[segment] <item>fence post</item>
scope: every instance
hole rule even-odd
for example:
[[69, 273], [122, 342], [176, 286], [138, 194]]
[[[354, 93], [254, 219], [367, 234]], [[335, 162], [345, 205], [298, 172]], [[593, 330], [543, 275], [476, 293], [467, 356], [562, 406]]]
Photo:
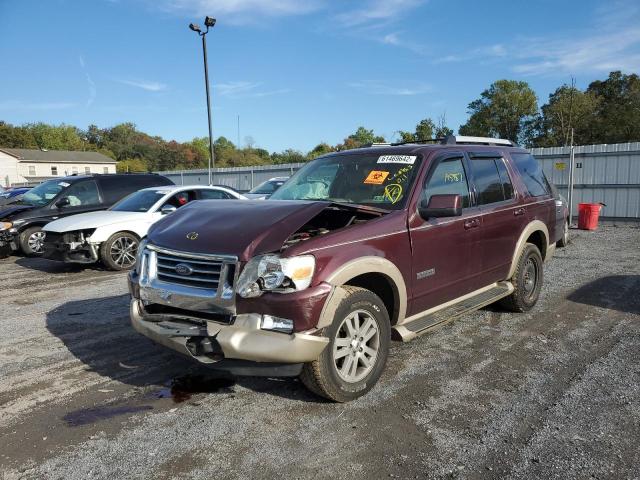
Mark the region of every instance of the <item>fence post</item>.
[[574, 132], [572, 127], [571, 134], [570, 159], [569, 177], [568, 188], [569, 226], [573, 225], [572, 224], [573, 213], [573, 199], [574, 177], [574, 160], [575, 154], [574, 152], [575, 148], [573, 142], [573, 134]]
[[252, 167], [251, 172], [251, 189], [255, 188], [254, 187], [254, 171]]

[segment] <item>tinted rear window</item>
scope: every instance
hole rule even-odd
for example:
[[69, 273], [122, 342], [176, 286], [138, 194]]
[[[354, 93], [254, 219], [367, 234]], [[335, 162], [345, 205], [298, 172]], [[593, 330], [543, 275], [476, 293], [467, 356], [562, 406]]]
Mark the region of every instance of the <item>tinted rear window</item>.
[[529, 153], [510, 153], [516, 167], [520, 174], [525, 185], [531, 196], [536, 196], [551, 195], [551, 188], [539, 162]]
[[173, 183], [165, 177], [158, 175], [120, 175], [111, 177], [107, 176], [102, 177], [98, 177], [102, 188], [105, 204], [109, 205], [113, 204], [128, 195], [132, 193], [145, 188], [157, 186], [172, 185]]
[[471, 168], [476, 189], [477, 197], [477, 204], [482, 205], [504, 201], [505, 197], [499, 173], [496, 164], [495, 158], [479, 158], [471, 160]]

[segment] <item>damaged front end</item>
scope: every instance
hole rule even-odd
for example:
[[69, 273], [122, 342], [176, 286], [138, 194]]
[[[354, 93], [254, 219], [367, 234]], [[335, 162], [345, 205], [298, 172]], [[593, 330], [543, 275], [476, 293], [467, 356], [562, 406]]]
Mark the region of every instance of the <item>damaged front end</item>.
[[44, 247], [43, 257], [52, 260], [73, 263], [77, 263], [88, 264], [97, 262], [99, 258], [98, 244], [91, 243], [90, 238], [96, 229], [84, 230], [60, 233], [56, 232], [46, 232]]

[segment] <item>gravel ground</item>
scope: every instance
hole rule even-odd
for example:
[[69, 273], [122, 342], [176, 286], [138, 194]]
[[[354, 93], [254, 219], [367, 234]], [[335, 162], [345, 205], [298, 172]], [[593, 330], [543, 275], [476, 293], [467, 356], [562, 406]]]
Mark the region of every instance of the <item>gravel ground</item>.
[[3, 479], [172, 478], [519, 478], [640, 478], [640, 228], [607, 226], [594, 233], [575, 231], [573, 243], [547, 264], [541, 300], [530, 314], [508, 314], [490, 306], [407, 344], [393, 343], [389, 364], [379, 384], [367, 396], [349, 404], [328, 404], [312, 395], [295, 379], [221, 378], [136, 334], [128, 324], [128, 302], [124, 274], [64, 266], [38, 259], [12, 258], [0, 261], [0, 326], [0, 471]]

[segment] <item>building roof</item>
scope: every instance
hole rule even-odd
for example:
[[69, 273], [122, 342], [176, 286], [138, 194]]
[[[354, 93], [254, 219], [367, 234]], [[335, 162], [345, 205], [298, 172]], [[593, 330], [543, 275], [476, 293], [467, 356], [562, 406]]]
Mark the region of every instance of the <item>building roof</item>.
[[0, 151], [10, 155], [21, 161], [37, 163], [67, 163], [90, 164], [116, 164], [116, 161], [105, 155], [98, 152], [88, 151], [70, 151], [48, 150], [10, 148], [9, 148], [0, 148]]

